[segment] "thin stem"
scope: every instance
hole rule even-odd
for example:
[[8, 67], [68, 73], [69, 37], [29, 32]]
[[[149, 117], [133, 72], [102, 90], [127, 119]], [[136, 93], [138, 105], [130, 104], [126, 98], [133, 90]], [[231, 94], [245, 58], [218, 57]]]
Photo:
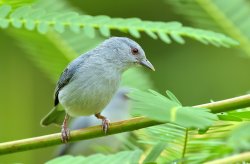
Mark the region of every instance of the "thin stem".
[[215, 102], [200, 105], [194, 106], [197, 107], [206, 108], [210, 109], [212, 113], [218, 113], [230, 111], [236, 109], [238, 109], [248, 107], [250, 106], [250, 94], [246, 94], [248, 95], [245, 95], [228, 99]]
[[[78, 130], [71, 131], [70, 135], [70, 139], [69, 142], [72, 142], [80, 140], [86, 140], [88, 139], [101, 137], [119, 133], [126, 132], [139, 129], [146, 127], [162, 124], [164, 124], [144, 117], [136, 117], [138, 118], [133, 118], [131, 119], [113, 123], [110, 124], [110, 128], [106, 135], [104, 133], [100, 127], [101, 126], [95, 126]], [[30, 138], [2, 143], [0, 143], [0, 155], [29, 150], [52, 146], [55, 145], [63, 144], [61, 140], [61, 133], [55, 133], [53, 134]]]
[[[163, 124], [162, 122], [158, 122], [144, 117], [131, 118], [133, 119], [118, 122], [112, 123], [109, 130], [107, 134], [105, 135], [99, 126], [96, 126], [78, 130], [71, 131], [71, 137], [70, 142], [81, 140], [85, 140], [104, 136], [119, 133], [131, 131], [152, 126], [156, 125]], [[56, 145], [62, 144], [61, 139], [61, 133], [57, 133], [53, 134], [47, 135], [37, 137], [8, 142], [0, 143], [0, 154], [7, 154], [29, 150]], [[196, 106], [197, 107], [209, 108], [214, 113], [223, 112], [227, 111], [246, 107], [250, 107], [250, 94], [246, 95], [229, 99]]]
[[213, 161], [207, 162], [204, 164], [225, 164], [232, 163], [236, 163], [240, 162], [240, 163], [244, 161], [250, 161], [250, 152], [245, 152], [243, 153], [227, 157], [220, 159], [215, 160]]
[[187, 144], [188, 138], [188, 133], [189, 131], [187, 127], [185, 130], [185, 135], [183, 148], [182, 155], [182, 159], [186, 158], [185, 157]]

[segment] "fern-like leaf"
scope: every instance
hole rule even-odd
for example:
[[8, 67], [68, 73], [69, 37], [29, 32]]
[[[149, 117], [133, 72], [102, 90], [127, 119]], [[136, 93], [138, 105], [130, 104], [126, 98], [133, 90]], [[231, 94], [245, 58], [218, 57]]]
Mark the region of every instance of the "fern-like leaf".
[[217, 118], [218, 117], [214, 114], [210, 113], [208, 109], [203, 108], [187, 107], [182, 107], [178, 102], [174, 101], [173, 101], [162, 95], [154, 91], [150, 90], [150, 92], [145, 92], [137, 90], [136, 90], [128, 95], [133, 100], [134, 108], [133, 113], [136, 115], [143, 115], [148, 117], [152, 119], [164, 122], [169, 122], [174, 123], [187, 128], [197, 128], [204, 129], [212, 125]]
[[237, 45], [238, 43], [234, 40], [222, 34], [204, 30], [191, 28], [192, 27], [184, 27], [181, 23], [177, 22], [169, 22], [167, 23], [163, 22], [143, 21], [138, 18], [130, 18], [126, 19], [120, 18], [111, 18], [107, 16], [100, 16], [80, 15], [75, 12], [66, 12], [62, 13], [58, 12], [48, 12], [44, 9], [38, 8], [34, 8], [30, 6], [25, 6], [18, 8], [14, 10], [5, 10], [11, 7], [7, 5], [0, 6], [0, 13], [3, 9], [6, 14], [0, 17], [0, 27], [7, 28], [10, 23], [16, 28], [26, 27], [24, 28], [31, 30], [35, 28], [41, 33], [46, 33], [51, 28], [60, 33], [61, 33], [68, 29], [74, 32], [78, 32], [82, 31], [90, 37], [95, 37], [95, 30], [99, 30], [100, 34], [106, 37], [110, 37], [110, 30], [118, 30], [122, 32], [126, 32], [133, 36], [137, 38], [140, 37], [140, 32], [144, 32], [148, 35], [154, 39], [159, 38], [166, 43], [170, 43], [171, 39], [183, 45], [184, 41], [183, 36], [189, 37], [206, 44], [212, 44], [216, 46], [221, 46], [228, 47], [232, 45]]
[[198, 134], [196, 130], [186, 129], [182, 127], [167, 123], [169, 124], [165, 124], [139, 130], [136, 133], [139, 138], [139, 142], [149, 146], [149, 148], [156, 145], [161, 141], [167, 145], [165, 149], [157, 159], [156, 162], [159, 163], [192, 163], [196, 164], [203, 163], [206, 161], [218, 158], [231, 153], [232, 151], [231, 147], [227, 143], [227, 138], [229, 131], [235, 126], [227, 123], [219, 123], [213, 126], [208, 130], [206, 134]]
[[102, 163], [106, 164], [113, 163], [125, 164], [129, 163], [139, 163], [139, 160], [142, 152], [139, 150], [136, 150], [132, 151], [125, 151], [121, 152], [111, 155], [107, 155], [97, 154], [86, 157], [82, 156], [76, 156], [76, 157], [68, 155], [56, 158], [45, 163], [47, 164], [51, 164], [66, 163], [75, 164], [84, 163], [89, 164], [98, 163]]
[[216, 31], [225, 33], [240, 42], [240, 47], [244, 52], [250, 56], [250, 31], [249, 33], [250, 23], [249, 19], [250, 11], [250, 6], [247, 0], [203, 0], [166, 0], [166, 2], [172, 6], [174, 11], [179, 14], [183, 15], [186, 19], [193, 23], [196, 27], [201, 28], [208, 28]]

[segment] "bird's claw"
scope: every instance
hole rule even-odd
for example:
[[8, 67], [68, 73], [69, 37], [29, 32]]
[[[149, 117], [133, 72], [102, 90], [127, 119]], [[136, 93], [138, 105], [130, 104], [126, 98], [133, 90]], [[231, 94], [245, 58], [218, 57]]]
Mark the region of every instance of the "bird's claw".
[[63, 143], [67, 143], [69, 141], [70, 137], [70, 130], [66, 127], [62, 126], [61, 133], [61, 140]]
[[103, 130], [106, 135], [109, 128], [110, 124], [110, 120], [106, 118], [105, 118], [103, 119], [102, 120], [102, 130]]

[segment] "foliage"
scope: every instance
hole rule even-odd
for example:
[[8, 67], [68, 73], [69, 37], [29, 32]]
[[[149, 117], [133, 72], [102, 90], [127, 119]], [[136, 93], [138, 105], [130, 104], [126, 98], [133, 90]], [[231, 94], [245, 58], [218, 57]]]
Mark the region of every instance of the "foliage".
[[[175, 101], [172, 101], [164, 96], [152, 90], [149, 90], [149, 94], [148, 92], [138, 91], [138, 90], [129, 94], [129, 96], [133, 101], [134, 106], [133, 113], [136, 115], [143, 115], [155, 120], [157, 120], [163, 122], [169, 122], [177, 124], [183, 127], [190, 128], [195, 128], [204, 129], [210, 126], [217, 120], [217, 116], [214, 114], [210, 113], [208, 109], [203, 108], [191, 107], [184, 107]], [[172, 98], [175, 97], [172, 94]], [[176, 97], [175, 100], [177, 100]], [[152, 111], [153, 108], [153, 113]]]
[[46, 164], [56, 164], [61, 163], [59, 164], [65, 163], [65, 164], [69, 163], [73, 164], [80, 163], [92, 164], [93, 163], [104, 163], [102, 164], [117, 163], [123, 164], [130, 163], [139, 163], [141, 152], [140, 150], [136, 150], [134, 151], [125, 151], [112, 155], [107, 155], [107, 156], [100, 154], [96, 154], [88, 157], [78, 156], [74, 157], [69, 155], [53, 159], [53, 160], [47, 162]]
[[[250, 151], [250, 142], [249, 144], [250, 137], [249, 133], [250, 129], [250, 124], [249, 122], [245, 122], [247, 123], [240, 124], [232, 131], [228, 137], [227, 142], [230, 147], [236, 152], [239, 153], [239, 152]], [[240, 141], [239, 139], [240, 137]]]
[[[238, 1], [202, 0], [168, 0], [166, 1], [173, 9], [177, 13], [182, 15], [194, 25], [198, 28], [184, 26], [179, 22], [147, 21], [136, 18], [115, 18], [105, 15], [93, 16], [87, 15], [73, 7], [65, 1], [60, 1], [61, 5], [53, 6], [50, 4], [58, 0], [46, 1], [42, 1], [27, 5], [33, 1], [28, 0], [21, 1], [16, 1], [4, 1], [0, 2], [0, 26], [5, 33], [15, 40], [15, 44], [19, 45], [26, 53], [26, 57], [31, 61], [54, 82], [55, 82], [63, 69], [72, 59], [94, 47], [106, 38], [112, 36], [113, 31], [123, 32], [136, 38], [141, 38], [142, 32], [154, 39], [159, 39], [165, 43], [170, 44], [173, 40], [180, 44], [185, 44], [183, 37], [188, 37], [205, 44], [210, 44], [216, 46], [228, 47], [240, 44], [240, 48], [245, 51], [246, 54], [250, 55], [250, 34], [248, 31], [249, 23], [248, 19], [250, 10], [246, 1], [242, 0]], [[143, 115], [155, 120], [170, 123], [140, 130], [135, 134], [138, 142], [130, 143], [135, 151], [125, 151], [110, 155], [95, 154], [89, 157], [79, 156], [75, 157], [71, 156], [65, 156], [53, 159], [46, 163], [91, 163], [95, 162], [100, 163], [155, 163], [201, 163], [234, 154], [249, 151], [249, 123], [244, 123], [250, 119], [250, 114], [249, 109], [242, 109], [230, 112], [226, 112], [218, 114], [212, 114], [208, 109], [183, 106], [173, 93], [167, 91], [168, 98], [153, 90], [145, 91], [137, 90], [129, 95], [134, 101], [134, 107], [133, 114], [138, 115]], [[140, 69], [130, 70], [124, 74], [122, 85], [144, 90], [153, 87], [152, 81], [148, 75]], [[228, 37], [218, 32], [226, 33], [231, 37]], [[243, 138], [238, 142], [238, 137]], [[242, 9], [238, 13], [238, 8]], [[210, 29], [205, 30], [199, 28]], [[218, 31], [213, 32], [209, 30]]]
[[[16, 28], [20, 28], [23, 26], [28, 30], [34, 30], [36, 27], [39, 33], [45, 33], [49, 31], [50, 27], [59, 33], [63, 33], [67, 27], [73, 32], [78, 33], [83, 29], [84, 34], [91, 38], [95, 38], [95, 29], [98, 29], [101, 35], [108, 37], [111, 35], [109, 30], [118, 30], [122, 32], [127, 32], [136, 38], [140, 38], [140, 32], [145, 32], [146, 34], [154, 39], [160, 38], [163, 41], [167, 43], [171, 43], [171, 40], [169, 36], [178, 43], [183, 44], [185, 40], [180, 36], [185, 36], [190, 37], [205, 44], [212, 44], [216, 46], [223, 46], [228, 47], [231, 45], [237, 45], [237, 42], [221, 34], [209, 31], [199, 29], [195, 29], [190, 27], [183, 27], [181, 23], [177, 22], [167, 22], [169, 23], [162, 22], [142, 21], [138, 18], [131, 18], [127, 19], [117, 18], [111, 18], [107, 16], [100, 16], [80, 15], [75, 12], [67, 12], [63, 13], [55, 12], [47, 12], [46, 10], [39, 8], [35, 9], [30, 6], [24, 6], [12, 11], [11, 6], [7, 5], [0, 6], [0, 27], [4, 28], [8, 28], [9, 24], [12, 24]], [[157, 37], [156, 32], [158, 35]]]
[[[250, 6], [248, 0], [231, 0], [230, 2], [226, 0], [184, 0], [186, 1], [180, 0], [166, 0], [166, 2], [172, 6], [175, 12], [182, 15], [193, 24], [197, 27], [204, 28], [212, 29], [217, 31], [226, 33], [233, 38], [240, 42], [240, 47], [249, 57], [250, 53], [250, 35], [249, 31], [250, 23], [248, 19], [250, 12]], [[182, 9], [185, 8], [185, 10]]]

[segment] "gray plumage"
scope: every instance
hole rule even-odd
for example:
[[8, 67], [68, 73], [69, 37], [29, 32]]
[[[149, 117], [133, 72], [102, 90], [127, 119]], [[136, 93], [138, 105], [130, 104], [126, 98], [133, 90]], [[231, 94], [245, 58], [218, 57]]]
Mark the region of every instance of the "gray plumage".
[[[119, 86], [122, 73], [129, 68], [138, 65], [143, 65], [153, 70], [154, 69], [151, 63], [147, 60], [144, 52], [138, 43], [130, 39], [123, 37], [113, 37], [106, 40], [94, 49], [80, 56], [71, 62], [63, 72], [61, 75], [56, 87], [54, 103], [55, 107], [60, 103], [68, 115], [75, 117], [76, 116], [86, 116], [100, 113], [104, 107], [108, 104], [114, 94], [117, 90]], [[55, 108], [41, 121], [42, 125], [48, 125], [52, 123], [59, 123], [62, 119], [58, 120], [59, 116], [61, 119], [64, 112]]]

